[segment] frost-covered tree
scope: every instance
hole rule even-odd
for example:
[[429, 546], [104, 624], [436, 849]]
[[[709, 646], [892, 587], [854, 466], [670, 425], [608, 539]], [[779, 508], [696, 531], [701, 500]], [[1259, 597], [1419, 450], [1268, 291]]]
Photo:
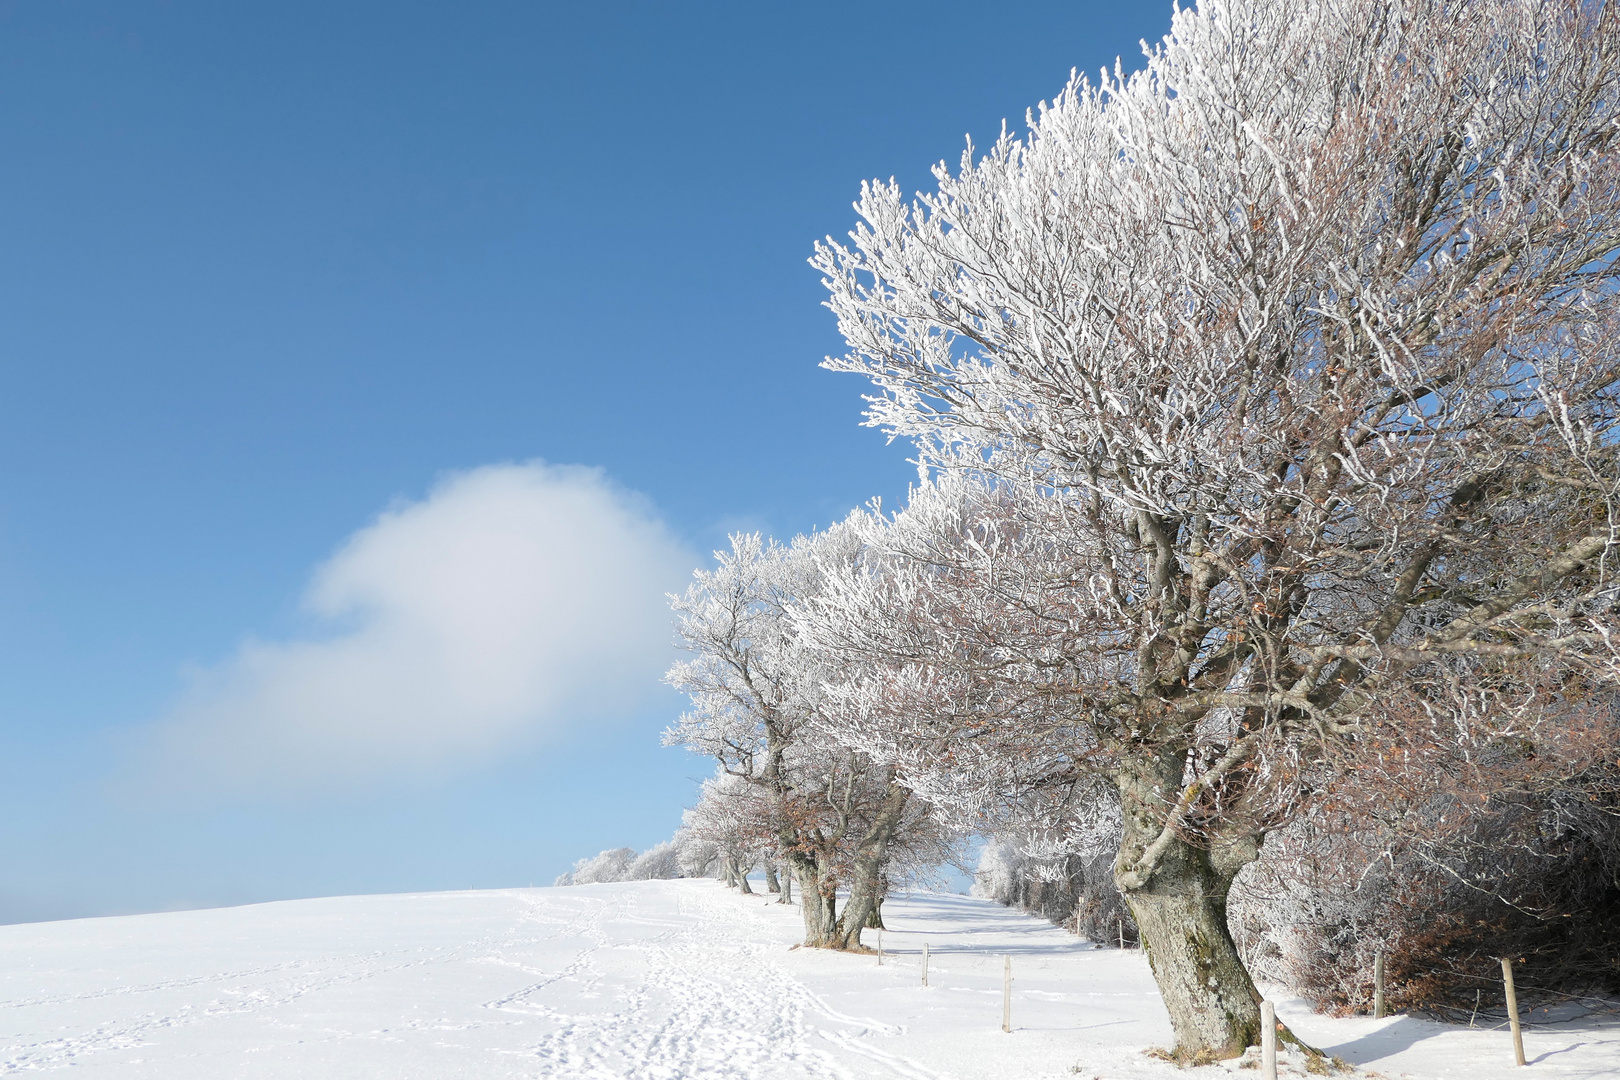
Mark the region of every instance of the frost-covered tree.
[[940, 498], [894, 546], [901, 577], [851, 574], [818, 616], [829, 641], [887, 665], [856, 678], [842, 714], [849, 743], [902, 762], [907, 782], [971, 799], [964, 759], [987, 770], [979, 790], [1092, 771], [1116, 786], [1124, 822], [1115, 875], [1140, 928], [1183, 1055], [1235, 1055], [1258, 1036], [1257, 994], [1225, 926], [1225, 894], [1301, 787], [1383, 702], [1496, 714], [1536, 704], [1498, 672], [1527, 657], [1613, 679], [1617, 376], [1620, 372], [1620, 14], [1594, 0], [1208, 0], [1181, 12], [1140, 73], [1076, 80], [979, 161], [936, 170], [937, 190], [909, 203], [893, 183], [864, 186], [850, 243], [825, 242], [814, 256], [850, 351], [827, 364], [876, 383], [870, 422], [916, 440], [925, 466], [983, 477], [970, 519], [945, 528], [961, 499]]
[[737, 776], [722, 772], [702, 785], [699, 802], [684, 813], [682, 831], [694, 840], [712, 845], [718, 859], [720, 877], [726, 884], [746, 893], [752, 892], [746, 876], [764, 859], [768, 859], [775, 850], [768, 794]]
[[[826, 686], [832, 677], [827, 657], [802, 640], [790, 611], [816, 594], [826, 573], [856, 557], [858, 538], [850, 529], [838, 526], [782, 545], [751, 535], [734, 536], [731, 551], [718, 553], [716, 569], [698, 571], [688, 592], [672, 599], [681, 642], [694, 656], [672, 667], [666, 680], [689, 695], [693, 707], [666, 734], [666, 741], [715, 759], [727, 775], [755, 790], [755, 829], [774, 840], [774, 848], [798, 880], [808, 945], [854, 949], [882, 899], [884, 865], [897, 838], [926, 832], [925, 814], [895, 777], [895, 767], [826, 737]], [[838, 887], [850, 890], [843, 912], [837, 910]]]
[[713, 876], [720, 872], [721, 853], [719, 847], [712, 842], [694, 834], [683, 827], [677, 830], [671, 842], [674, 846], [676, 861], [681, 877], [698, 878]]
[[602, 851], [594, 858], [583, 858], [577, 861], [572, 869], [555, 880], [554, 886], [567, 886], [627, 880], [627, 872], [637, 856], [634, 850], [627, 847]]
[[679, 844], [677, 838], [656, 845], [637, 855], [626, 871], [625, 880], [663, 880], [681, 877]]
[[579, 859], [570, 871], [558, 877], [554, 882], [555, 886], [579, 885], [592, 883], [670, 879], [682, 876], [680, 849], [683, 839], [679, 834], [675, 839], [661, 843], [639, 854], [627, 847], [603, 851], [593, 858]]

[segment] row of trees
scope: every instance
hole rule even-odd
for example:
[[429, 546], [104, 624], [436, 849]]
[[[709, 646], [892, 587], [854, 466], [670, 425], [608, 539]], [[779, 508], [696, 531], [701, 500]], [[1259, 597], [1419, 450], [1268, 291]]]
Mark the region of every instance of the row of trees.
[[[840, 527], [780, 545], [755, 535], [737, 535], [712, 571], [699, 571], [685, 595], [673, 599], [680, 639], [694, 657], [671, 668], [666, 680], [689, 696], [692, 706], [665, 738], [716, 760], [721, 776], [705, 785], [702, 801], [688, 815], [686, 827], [725, 846], [730, 868], [780, 861], [798, 885], [808, 946], [858, 949], [863, 928], [881, 925], [881, 902], [891, 883], [924, 873], [952, 856], [953, 835], [898, 776], [898, 765], [834, 738], [828, 694], [837, 677], [834, 657], [811, 641], [797, 622], [834, 572], [861, 557], [858, 531]], [[847, 891], [840, 910], [839, 889]]]
[[[1381, 710], [1291, 821], [1268, 836], [1258, 858], [1235, 878], [1227, 903], [1228, 925], [1250, 971], [1309, 998], [1320, 1008], [1345, 1014], [1371, 1009], [1376, 957], [1383, 955], [1389, 1007], [1460, 1019], [1505, 1005], [1498, 958], [1514, 957], [1521, 995], [1607, 993], [1620, 986], [1620, 698], [1596, 694], [1566, 711], [1510, 720], [1510, 730], [1477, 723], [1460, 730], [1444, 715]], [[1121, 830], [1103, 818], [1094, 832], [1092, 854], [1076, 849], [1038, 854], [1030, 839], [1011, 832], [992, 838], [982, 850], [974, 893], [1046, 917], [1098, 943], [1135, 944], [1137, 930], [1109, 871]]]
[[814, 260], [850, 351], [825, 365], [874, 382], [870, 422], [915, 443], [923, 479], [898, 514], [868, 511], [786, 546], [744, 536], [675, 603], [692, 659], [670, 673], [693, 706], [669, 737], [712, 757], [759, 801], [750, 820], [799, 880], [810, 944], [856, 946], [895, 852], [930, 853], [952, 827], [1013, 829], [1037, 855], [1091, 846], [1118, 816], [1112, 875], [1139, 931], [1185, 1056], [1233, 1056], [1258, 1039], [1259, 997], [1228, 926], [1228, 893], [1268, 836], [1310, 812], [1347, 772], [1377, 758], [1378, 735], [1420, 718], [1466, 748], [1529, 738], [1603, 702], [1617, 678], [1620, 399], [1620, 24], [1605, 0], [1208, 0], [1182, 12], [1140, 72], [1072, 83], [981, 159], [936, 169], [937, 190], [909, 202], [893, 182], [864, 185], [850, 241], [819, 244]]

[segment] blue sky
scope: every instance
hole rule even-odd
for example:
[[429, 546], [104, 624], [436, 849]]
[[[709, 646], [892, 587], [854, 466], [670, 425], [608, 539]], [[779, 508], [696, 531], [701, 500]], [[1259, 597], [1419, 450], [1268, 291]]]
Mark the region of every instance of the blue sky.
[[[324, 894], [541, 884], [599, 848], [666, 838], [705, 767], [657, 740], [680, 703], [655, 683], [667, 632], [644, 601], [738, 527], [790, 534], [834, 519], [875, 494], [893, 501], [913, 474], [902, 448], [859, 426], [861, 385], [815, 366], [840, 344], [806, 259], [816, 238], [849, 230], [860, 180], [893, 176], [915, 191], [970, 132], [980, 145], [1061, 87], [1071, 66], [1093, 71], [1168, 29], [1169, 3], [276, 3], [10, 0], [0, 6], [0, 455], [0, 922]], [[361, 669], [371, 718], [352, 730], [328, 684]], [[486, 535], [529, 519], [558, 525], [545, 544], [515, 552]], [[486, 572], [489, 607], [464, 600], [457, 550]], [[278, 709], [322, 718], [294, 732]], [[584, 610], [574, 593], [618, 597]]]

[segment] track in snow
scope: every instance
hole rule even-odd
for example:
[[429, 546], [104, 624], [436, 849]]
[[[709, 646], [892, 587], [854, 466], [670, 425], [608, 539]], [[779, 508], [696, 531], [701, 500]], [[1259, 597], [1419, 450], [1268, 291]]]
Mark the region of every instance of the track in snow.
[[[1226, 1070], [1177, 1070], [1140, 1054], [1142, 1047], [1169, 1042], [1168, 1025], [1140, 953], [1094, 948], [1045, 923], [966, 897], [929, 894], [886, 902], [885, 958], [791, 949], [801, 930], [799, 912], [701, 880], [540, 889], [321, 899], [202, 911], [0, 927], [0, 1075], [72, 1070], [76, 1076], [184, 1080], [305, 1077], [348, 1078], [555, 1077], [702, 1080], [968, 1080], [1231, 1076]], [[1450, 1029], [1411, 1019], [1328, 1021], [1286, 1002], [1283, 1016], [1309, 1039], [1391, 1076], [1506, 1078], [1510, 1062], [1497, 1033]], [[1620, 1075], [1620, 1030], [1588, 1022], [1526, 1035], [1540, 1080], [1573, 1080]], [[1014, 1034], [1000, 1032], [1002, 956], [1015, 963]], [[922, 942], [932, 947], [931, 987], [919, 986]]]

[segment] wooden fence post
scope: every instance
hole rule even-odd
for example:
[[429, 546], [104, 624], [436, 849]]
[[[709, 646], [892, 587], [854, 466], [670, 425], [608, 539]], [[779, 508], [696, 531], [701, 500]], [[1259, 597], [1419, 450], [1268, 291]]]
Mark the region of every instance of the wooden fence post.
[[927, 987], [928, 983], [930, 952], [929, 944], [925, 941], [923, 945], [922, 980], [922, 986]]
[[1011, 959], [1009, 954], [1005, 959], [1004, 975], [1003, 1016], [1003, 1031], [1007, 1033], [1011, 1032], [1010, 1018], [1011, 1014], [1011, 994], [1012, 976]]
[[879, 966], [883, 965], [882, 928], [877, 928], [877, 962]]
[[1376, 953], [1374, 975], [1375, 984], [1374, 991], [1374, 1008], [1373, 1015], [1375, 1019], [1381, 1019], [1385, 1014], [1385, 958], [1383, 950], [1379, 949]]
[[1501, 962], [1505, 987], [1506, 1002], [1510, 1027], [1514, 1044], [1516, 1062], [1517, 1066], [1524, 1066], [1526, 1062], [1523, 1046], [1512, 967], [1512, 959], [1502, 957]]
[[1261, 1002], [1261, 1014], [1262, 1080], [1277, 1080], [1277, 1026], [1274, 1003], [1268, 1000]]

